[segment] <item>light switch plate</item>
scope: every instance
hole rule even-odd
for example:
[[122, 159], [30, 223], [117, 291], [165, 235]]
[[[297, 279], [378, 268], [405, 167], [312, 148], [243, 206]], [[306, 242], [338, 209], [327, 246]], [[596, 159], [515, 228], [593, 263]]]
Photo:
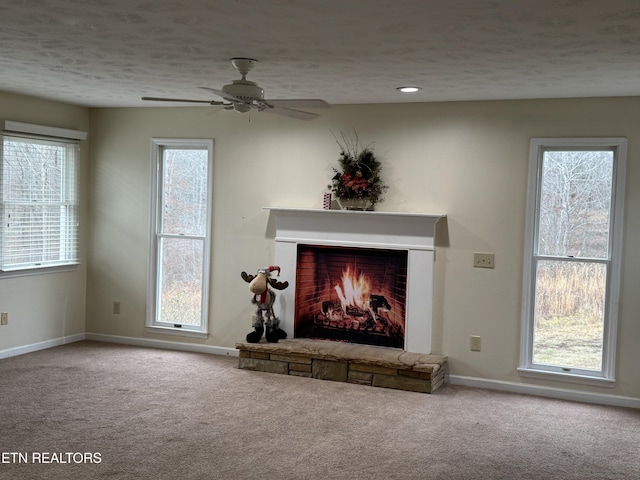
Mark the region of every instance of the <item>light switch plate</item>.
[[487, 268], [494, 269], [494, 259], [495, 255], [492, 253], [474, 253], [474, 261], [473, 266], [476, 268]]

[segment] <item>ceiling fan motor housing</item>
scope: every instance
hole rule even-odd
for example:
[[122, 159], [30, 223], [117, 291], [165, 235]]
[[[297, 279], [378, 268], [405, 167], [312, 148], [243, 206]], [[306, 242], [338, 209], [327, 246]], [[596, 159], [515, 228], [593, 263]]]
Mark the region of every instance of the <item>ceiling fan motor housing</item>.
[[260, 101], [264, 99], [264, 90], [254, 82], [246, 80], [235, 80], [230, 84], [223, 86], [222, 91], [229, 95], [247, 103], [251, 103], [254, 101]]

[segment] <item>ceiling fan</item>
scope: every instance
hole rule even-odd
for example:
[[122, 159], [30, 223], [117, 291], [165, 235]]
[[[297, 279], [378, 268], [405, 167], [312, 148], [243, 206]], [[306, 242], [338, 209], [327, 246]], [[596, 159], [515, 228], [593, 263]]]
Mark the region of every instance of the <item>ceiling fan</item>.
[[301, 110], [297, 108], [329, 108], [329, 104], [323, 100], [315, 99], [264, 100], [264, 90], [255, 82], [246, 79], [246, 75], [256, 64], [258, 60], [247, 58], [231, 58], [231, 63], [241, 75], [241, 79], [234, 80], [229, 84], [223, 86], [221, 90], [212, 88], [199, 87], [214, 93], [224, 101], [212, 100], [202, 100], [149, 97], [142, 97], [142, 100], [170, 102], [195, 103], [205, 103], [211, 105], [222, 105], [227, 110], [233, 110], [237, 112], [244, 113], [254, 110], [268, 112], [303, 120], [309, 120], [316, 118], [318, 114]]

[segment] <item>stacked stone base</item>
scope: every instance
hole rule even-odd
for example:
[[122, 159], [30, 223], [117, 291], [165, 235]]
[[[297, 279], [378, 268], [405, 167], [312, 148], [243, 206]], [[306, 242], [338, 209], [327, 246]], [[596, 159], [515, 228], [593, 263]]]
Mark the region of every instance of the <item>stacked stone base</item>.
[[447, 361], [447, 356], [414, 353], [393, 349], [346, 343], [304, 339], [291, 339], [273, 343], [239, 343], [235, 345], [239, 352], [239, 368], [250, 370], [307, 377], [425, 393], [432, 393], [444, 384], [444, 378]]

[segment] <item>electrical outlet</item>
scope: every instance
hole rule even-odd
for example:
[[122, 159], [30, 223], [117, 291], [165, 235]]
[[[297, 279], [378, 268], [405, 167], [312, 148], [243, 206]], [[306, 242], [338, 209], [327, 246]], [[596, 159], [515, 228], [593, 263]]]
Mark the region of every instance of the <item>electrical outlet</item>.
[[481, 338], [480, 336], [472, 335], [470, 338], [470, 350], [473, 351], [481, 351]]
[[494, 269], [494, 253], [474, 253], [474, 261], [473, 266], [476, 268], [487, 268]]
[[120, 314], [121, 308], [120, 302], [116, 301], [114, 302], [113, 303], [113, 314]]
[[8, 313], [6, 312], [1, 312], [0, 315], [0, 325], [8, 325]]

